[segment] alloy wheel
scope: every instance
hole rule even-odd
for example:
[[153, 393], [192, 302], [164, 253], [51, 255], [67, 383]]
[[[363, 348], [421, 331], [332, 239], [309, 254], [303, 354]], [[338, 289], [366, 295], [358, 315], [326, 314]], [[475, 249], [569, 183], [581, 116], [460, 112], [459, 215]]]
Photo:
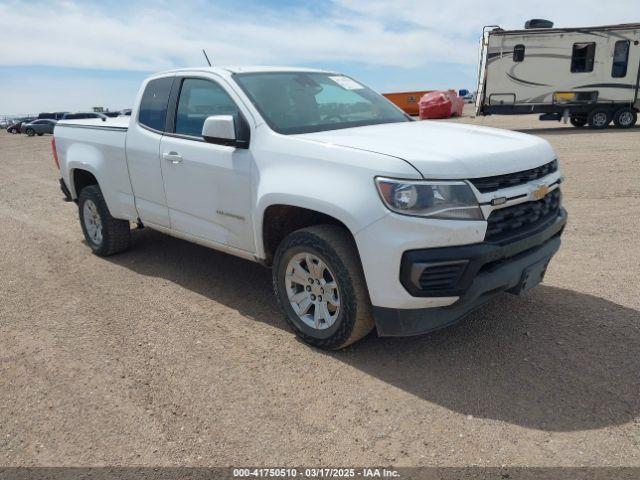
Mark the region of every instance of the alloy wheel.
[[101, 244], [103, 239], [102, 228], [102, 221], [96, 205], [92, 200], [85, 200], [83, 207], [83, 217], [85, 228], [89, 237], [94, 244], [99, 245]]
[[594, 127], [598, 128], [602, 128], [606, 126], [609, 122], [609, 117], [606, 112], [598, 112], [593, 116], [592, 123]]
[[618, 118], [618, 121], [621, 126], [625, 127], [629, 126], [634, 123], [634, 117], [633, 113], [629, 111], [624, 111], [626, 112], [621, 113]]
[[340, 292], [334, 275], [329, 266], [318, 257], [310, 253], [305, 252], [294, 255], [289, 261], [285, 271], [285, 283], [288, 299], [293, 310], [301, 321], [308, 326], [317, 330], [324, 330], [330, 328], [336, 321], [340, 312]]

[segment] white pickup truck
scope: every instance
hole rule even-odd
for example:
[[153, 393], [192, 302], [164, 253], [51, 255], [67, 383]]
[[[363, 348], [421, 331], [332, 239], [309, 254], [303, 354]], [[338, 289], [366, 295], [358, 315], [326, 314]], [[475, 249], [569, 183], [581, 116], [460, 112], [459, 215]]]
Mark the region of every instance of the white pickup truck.
[[144, 81], [130, 118], [60, 121], [54, 130], [53, 149], [65, 194], [78, 203], [80, 221], [87, 243], [97, 255], [111, 255], [129, 248], [131, 222], [273, 267], [274, 293], [292, 329], [306, 342], [324, 348], [339, 349], [363, 337], [375, 327], [380, 335], [415, 335], [448, 326], [501, 291], [520, 293], [540, 283], [551, 257], [557, 252], [566, 219], [560, 192], [561, 175], [555, 153], [545, 140], [523, 134], [469, 125], [414, 121], [383, 97], [353, 79], [338, 73], [307, 69], [251, 67], [181, 69], [155, 75]]

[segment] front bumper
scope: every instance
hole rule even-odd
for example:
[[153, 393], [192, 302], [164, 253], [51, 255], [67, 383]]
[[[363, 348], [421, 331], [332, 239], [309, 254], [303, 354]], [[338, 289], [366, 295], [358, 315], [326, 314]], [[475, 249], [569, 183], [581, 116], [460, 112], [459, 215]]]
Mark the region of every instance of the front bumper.
[[[485, 242], [469, 245], [408, 251], [403, 256], [401, 270], [401, 283], [414, 296], [459, 296], [458, 300], [450, 306], [435, 308], [415, 308], [405, 309], [374, 306], [373, 311], [378, 332], [382, 336], [407, 336], [425, 333], [451, 325], [498, 294], [505, 291], [516, 293], [529, 288], [541, 281], [548, 262], [560, 247], [560, 238], [567, 219], [566, 211], [562, 208], [555, 221], [543, 229], [515, 242], [500, 244]], [[415, 272], [435, 264], [463, 264], [462, 274], [445, 289], [438, 290], [437, 294], [419, 289], [419, 275]], [[528, 277], [532, 267], [536, 267], [535, 272]]]

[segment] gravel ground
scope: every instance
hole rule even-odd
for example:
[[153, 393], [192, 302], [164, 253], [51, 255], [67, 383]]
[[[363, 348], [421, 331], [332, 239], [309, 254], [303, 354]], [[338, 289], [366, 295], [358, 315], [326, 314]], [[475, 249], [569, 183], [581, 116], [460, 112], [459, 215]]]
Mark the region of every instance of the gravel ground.
[[287, 329], [271, 291], [269, 269], [145, 229], [134, 232], [134, 249], [106, 260], [90, 254], [82, 239], [75, 203], [63, 203], [47, 137], [0, 136], [0, 465], [290, 465], [399, 465], [640, 466], [640, 241], [640, 130], [591, 132], [523, 116], [457, 120], [524, 131], [547, 138], [558, 151], [566, 178], [564, 197], [570, 218], [561, 250], [552, 263], [544, 283], [521, 299], [505, 294], [455, 327], [431, 335], [404, 339], [379, 339], [373, 335], [342, 352], [326, 353], [302, 345]]

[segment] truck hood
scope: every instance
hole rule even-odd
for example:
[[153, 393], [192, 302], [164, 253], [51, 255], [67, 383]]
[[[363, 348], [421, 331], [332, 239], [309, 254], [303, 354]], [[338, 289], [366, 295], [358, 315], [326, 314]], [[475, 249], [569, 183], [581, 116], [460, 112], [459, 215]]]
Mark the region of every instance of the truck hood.
[[426, 178], [441, 179], [460, 179], [493, 176], [530, 169], [547, 163], [555, 158], [555, 153], [549, 143], [541, 138], [512, 131], [462, 124], [428, 121], [417, 121], [385, 124], [303, 134], [297, 136], [310, 140], [338, 146], [374, 152], [407, 161]]

